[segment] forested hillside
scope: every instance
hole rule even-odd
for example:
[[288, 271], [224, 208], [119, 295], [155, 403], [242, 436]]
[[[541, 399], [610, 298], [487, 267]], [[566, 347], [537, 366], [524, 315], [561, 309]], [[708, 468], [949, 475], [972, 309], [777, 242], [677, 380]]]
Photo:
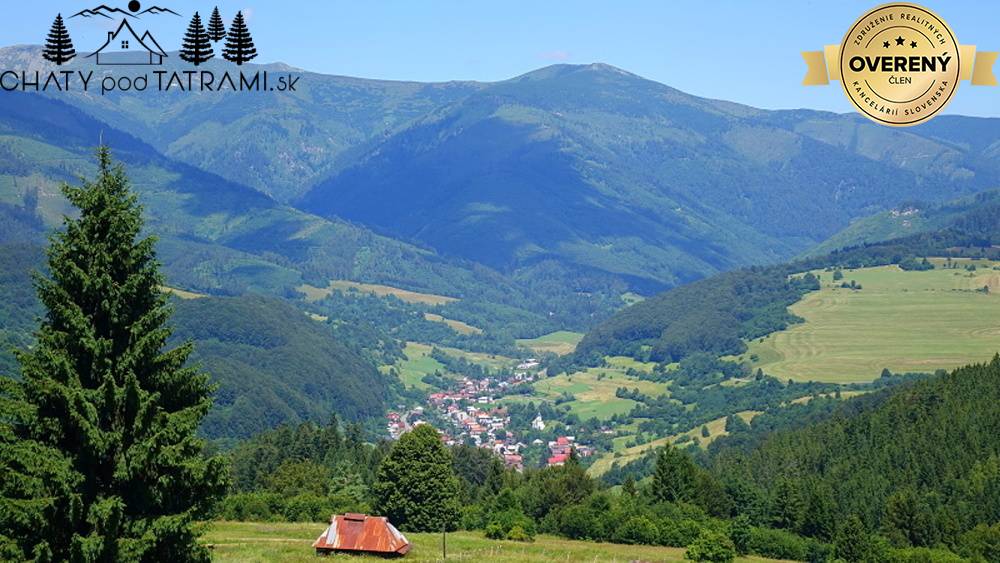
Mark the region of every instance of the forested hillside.
[[1000, 408], [1000, 355], [990, 363], [961, 368], [949, 374], [894, 390], [886, 400], [858, 413], [846, 408], [829, 420], [803, 429], [774, 434], [748, 452], [739, 446], [739, 438], [725, 439], [714, 445], [713, 470], [735, 495], [737, 510], [786, 529], [822, 539], [833, 538], [838, 525], [858, 516], [868, 531], [880, 533], [895, 545], [933, 547], [943, 543], [961, 553], [977, 541], [977, 525], [1000, 522]]
[[219, 387], [213, 409], [202, 424], [202, 433], [209, 438], [244, 438], [282, 424], [294, 424], [305, 421], [325, 422], [332, 411], [349, 421], [366, 421], [383, 413], [396, 388], [396, 383], [380, 373], [371, 362], [338, 340], [328, 326], [311, 319], [301, 311], [279, 300], [259, 297], [176, 299], [174, 341], [192, 340], [196, 345], [192, 360], [208, 372]]

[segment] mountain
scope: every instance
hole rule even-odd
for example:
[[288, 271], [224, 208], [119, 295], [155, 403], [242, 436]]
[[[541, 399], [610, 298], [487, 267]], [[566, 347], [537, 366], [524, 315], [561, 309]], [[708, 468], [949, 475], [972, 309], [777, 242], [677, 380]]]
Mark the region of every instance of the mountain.
[[159, 249], [171, 282], [187, 289], [216, 294], [239, 294], [249, 291], [261, 291], [277, 295], [295, 295], [295, 288], [305, 281], [324, 288], [331, 278], [390, 284], [450, 296], [488, 299], [497, 304], [523, 300], [524, 293], [498, 274], [478, 266], [443, 258], [430, 251], [384, 237], [342, 221], [322, 219], [276, 202], [265, 194], [160, 155], [154, 148], [87, 115], [70, 105], [35, 94], [0, 94], [0, 192], [6, 216], [42, 223], [15, 230], [11, 235], [56, 227], [68, 208], [58, 189], [59, 182], [74, 182], [93, 173], [92, 148], [102, 138], [125, 165], [149, 217], [148, 228], [160, 237]]
[[[282, 203], [295, 199], [346, 162], [351, 162], [351, 152], [381, 139], [428, 112], [462, 98], [481, 86], [474, 83], [456, 82], [433, 84], [359, 79], [306, 72], [281, 64], [263, 65], [247, 64], [240, 69], [249, 74], [259, 71], [294, 72], [299, 78], [295, 92], [272, 95], [225, 92], [153, 92], [131, 93], [113, 92], [103, 96], [63, 93], [52, 94], [60, 100], [75, 105], [97, 119], [145, 141], [163, 155], [266, 193]], [[57, 68], [42, 58], [40, 46], [19, 46], [0, 49], [0, 67], [48, 70]], [[171, 51], [160, 70], [185, 71], [192, 68]], [[220, 74], [234, 67], [218, 56], [198, 69]], [[93, 65], [79, 57], [59, 70], [93, 69]]]
[[[727, 102], [698, 98], [607, 65], [557, 65], [488, 86], [398, 132], [310, 191], [297, 205], [325, 217], [343, 217], [400, 238], [418, 240], [441, 252], [481, 262], [506, 272], [551, 259], [570, 269], [594, 270], [626, 279], [634, 287], [669, 287], [742, 265], [785, 260], [836, 233], [854, 219], [914, 198], [938, 201], [1000, 185], [1000, 170], [990, 156], [996, 134], [976, 120], [941, 118], [936, 129], [903, 131], [879, 127], [854, 116], [807, 111], [765, 111]], [[974, 123], [979, 134], [968, 139], [960, 132]]]

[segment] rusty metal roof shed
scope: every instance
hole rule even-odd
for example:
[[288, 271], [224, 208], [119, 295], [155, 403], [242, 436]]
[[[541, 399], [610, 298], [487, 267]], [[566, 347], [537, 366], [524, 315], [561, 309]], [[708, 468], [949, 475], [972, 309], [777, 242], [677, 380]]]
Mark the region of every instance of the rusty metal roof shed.
[[342, 552], [365, 553], [384, 555], [405, 555], [410, 549], [410, 544], [404, 535], [397, 530], [385, 517], [368, 516], [364, 514], [349, 513], [344, 515], [336, 515], [331, 520], [331, 524], [312, 545], [318, 553]]

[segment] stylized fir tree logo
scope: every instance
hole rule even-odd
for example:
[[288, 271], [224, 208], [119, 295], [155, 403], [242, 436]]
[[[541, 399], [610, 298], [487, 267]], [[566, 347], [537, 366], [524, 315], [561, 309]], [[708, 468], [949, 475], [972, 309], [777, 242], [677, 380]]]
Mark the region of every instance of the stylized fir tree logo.
[[235, 63], [241, 65], [257, 57], [257, 52], [254, 45], [253, 40], [247, 27], [241, 10], [236, 16], [227, 35], [225, 47], [223, 51], [223, 56], [225, 59]]
[[73, 59], [76, 55], [69, 33], [64, 24], [61, 14], [58, 14], [51, 28], [47, 38], [46, 46], [43, 52], [43, 57], [47, 60], [57, 65], [61, 65]]
[[197, 66], [213, 58], [214, 54], [209, 35], [202, 23], [199, 13], [195, 12], [185, 35], [182, 47], [179, 55], [182, 60], [192, 63]]
[[217, 5], [214, 9], [209, 21], [208, 31], [210, 39], [214, 42], [221, 41], [227, 35], [223, 20], [220, 13]]

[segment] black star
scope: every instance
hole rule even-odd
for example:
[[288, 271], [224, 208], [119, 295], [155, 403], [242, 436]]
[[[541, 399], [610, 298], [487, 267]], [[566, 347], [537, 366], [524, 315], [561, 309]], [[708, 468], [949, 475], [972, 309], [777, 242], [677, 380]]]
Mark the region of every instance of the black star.
[[916, 48], [918, 46], [916, 41], [911, 41], [910, 45], [911, 47], [912, 48]]
[[895, 40], [897, 46], [901, 46], [904, 45], [905, 41], [905, 39], [900, 36]]
[[888, 48], [890, 47], [890, 43], [889, 41], [885, 41], [884, 44], [884, 48]]

